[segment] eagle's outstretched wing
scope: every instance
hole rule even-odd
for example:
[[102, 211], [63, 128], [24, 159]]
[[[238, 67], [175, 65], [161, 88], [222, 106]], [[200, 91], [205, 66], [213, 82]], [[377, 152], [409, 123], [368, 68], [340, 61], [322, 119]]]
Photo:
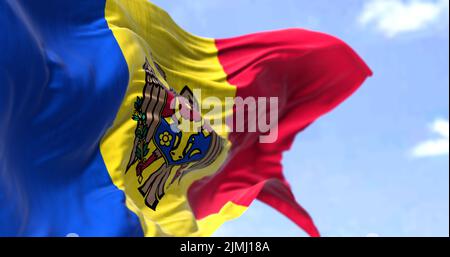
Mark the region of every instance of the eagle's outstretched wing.
[[[138, 146], [141, 144], [148, 145], [161, 120], [161, 114], [166, 104], [168, 92], [156, 75], [154, 70], [146, 58], [146, 61], [143, 67], [146, 74], [146, 82], [143, 91], [143, 98], [138, 98], [135, 104], [135, 111], [138, 115], [133, 117], [138, 123], [135, 132], [135, 138], [129, 161], [126, 170], [127, 172], [131, 166], [146, 155]], [[161, 75], [166, 76], [163, 72]], [[158, 70], [161, 70], [158, 65]]]

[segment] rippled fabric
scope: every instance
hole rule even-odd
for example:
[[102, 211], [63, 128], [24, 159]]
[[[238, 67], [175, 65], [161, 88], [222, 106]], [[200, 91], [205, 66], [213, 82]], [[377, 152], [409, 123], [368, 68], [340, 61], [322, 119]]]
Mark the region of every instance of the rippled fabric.
[[[346, 43], [332, 36], [300, 29], [273, 31], [226, 39], [203, 38], [190, 34], [175, 24], [167, 13], [146, 0], [2, 0], [0, 4], [0, 28], [3, 33], [0, 39], [0, 196], [0, 236], [210, 236], [226, 221], [240, 217], [256, 198], [278, 210], [311, 236], [320, 235], [310, 215], [296, 200], [284, 176], [281, 161], [283, 152], [289, 149], [296, 135], [350, 96], [372, 73], [364, 62]], [[231, 131], [238, 107], [227, 104], [227, 98], [277, 98], [279, 124], [271, 128], [277, 131], [277, 140], [263, 143], [258, 140], [266, 131]], [[199, 131], [176, 130], [181, 123], [200, 124]], [[210, 113], [211, 96], [219, 102], [219, 112]], [[243, 122], [247, 128], [255, 123], [245, 115]], [[171, 100], [188, 99], [185, 103], [171, 105]], [[258, 116], [258, 120], [274, 111], [270, 109]], [[220, 124], [205, 124], [210, 120], [222, 120]], [[177, 110], [183, 115], [174, 117]], [[194, 94], [200, 88], [201, 95]]]
[[104, 18], [105, 1], [51, 0], [42, 1], [28, 0], [0, 1], [0, 27], [3, 33], [0, 39], [0, 143], [0, 235], [35, 236], [64, 236], [70, 233], [75, 233], [81, 236], [137, 236], [143, 233], [137, 216], [125, 206], [125, 195], [112, 183], [99, 150], [99, 142], [114, 119], [127, 87], [128, 71], [120, 49]]

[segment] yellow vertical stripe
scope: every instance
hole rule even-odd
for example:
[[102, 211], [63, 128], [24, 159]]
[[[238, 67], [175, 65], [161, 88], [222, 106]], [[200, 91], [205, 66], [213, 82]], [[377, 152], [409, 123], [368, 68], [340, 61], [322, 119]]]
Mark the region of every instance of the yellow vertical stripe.
[[[145, 73], [142, 67], [146, 57], [158, 63], [167, 75], [167, 82], [157, 73], [158, 78], [164, 83], [166, 87], [170, 86], [179, 92], [186, 84], [191, 88], [202, 88], [202, 98], [213, 96], [219, 98], [225, 107], [225, 97], [235, 97], [236, 88], [226, 81], [226, 75], [218, 59], [218, 52], [213, 39], [202, 38], [189, 34], [176, 25], [166, 12], [145, 0], [107, 0], [105, 12], [106, 19], [122, 51], [127, 63], [129, 72], [129, 83], [127, 91], [114, 123], [101, 142], [100, 149], [107, 168], [115, 185], [126, 193], [128, 207], [139, 216], [146, 236], [161, 236], [165, 235], [186, 236], [201, 236], [211, 234], [222, 223], [243, 213], [245, 207], [235, 205], [231, 203], [227, 204], [219, 214], [212, 215], [198, 222], [193, 215], [187, 200], [187, 191], [190, 185], [197, 180], [215, 173], [225, 161], [230, 144], [228, 143], [226, 148], [219, 157], [211, 166], [188, 174], [179, 185], [166, 186], [166, 194], [158, 206], [157, 211], [150, 210], [144, 203], [144, 199], [137, 189], [139, 185], [134, 172], [125, 172], [134, 141], [134, 131], [137, 125], [131, 118], [134, 111], [133, 107], [136, 97], [141, 96], [145, 81]], [[150, 166], [149, 170], [155, 169], [163, 161], [160, 160]], [[223, 110], [222, 117], [223, 118], [233, 110]], [[225, 138], [229, 135], [221, 130], [220, 134]], [[150, 61], [151, 66], [155, 69], [154, 63]]]

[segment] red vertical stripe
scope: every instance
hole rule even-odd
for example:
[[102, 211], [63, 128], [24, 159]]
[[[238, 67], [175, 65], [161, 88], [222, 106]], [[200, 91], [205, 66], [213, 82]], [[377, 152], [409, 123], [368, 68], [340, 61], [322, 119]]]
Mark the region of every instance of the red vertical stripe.
[[336, 38], [320, 33], [296, 29], [254, 34], [236, 38], [216, 40], [220, 61], [228, 77], [229, 83], [237, 87], [237, 97], [279, 97], [279, 130], [277, 142], [269, 144], [261, 144], [258, 140], [259, 133], [231, 133], [229, 138], [233, 144], [228, 162], [218, 174], [194, 183], [189, 190], [189, 200], [195, 214], [199, 219], [218, 212], [227, 202], [231, 201], [237, 204], [247, 206], [256, 198], [275, 208], [288, 217], [312, 236], [319, 236], [319, 233], [307, 212], [297, 203], [288, 183], [282, 173], [281, 157], [283, 152], [289, 149], [297, 133], [304, 129], [322, 115], [330, 111], [352, 94], [372, 72], [368, 67], [348, 45]]

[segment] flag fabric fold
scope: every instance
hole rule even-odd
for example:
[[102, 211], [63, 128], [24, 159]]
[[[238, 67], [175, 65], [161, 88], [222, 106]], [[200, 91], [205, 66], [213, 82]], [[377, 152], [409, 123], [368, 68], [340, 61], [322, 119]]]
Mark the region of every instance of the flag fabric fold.
[[[217, 211], [225, 203], [229, 201], [247, 206], [256, 198], [268, 204], [290, 218], [312, 236], [318, 236], [319, 234], [307, 212], [297, 203], [282, 173], [281, 161], [283, 152], [289, 149], [297, 133], [304, 129], [322, 115], [328, 112], [354, 92], [372, 72], [353, 50], [340, 40], [324, 34], [303, 30], [294, 29], [255, 34], [231, 39], [215, 40], [219, 51], [218, 55], [226, 73], [229, 82], [237, 87], [236, 95], [246, 98], [251, 96], [264, 97], [278, 97], [280, 102], [279, 111], [278, 138], [274, 143], [266, 144], [257, 142], [255, 134], [232, 133], [229, 137], [233, 145], [230, 160], [221, 173], [213, 177], [206, 178], [194, 184], [190, 191], [190, 200], [198, 209], [200, 216], [206, 216], [211, 212]], [[214, 190], [220, 186], [234, 190]], [[206, 199], [199, 196], [208, 194], [213, 198]]]
[[[289, 149], [296, 135], [350, 96], [372, 73], [362, 59], [344, 42], [326, 34], [300, 29], [292, 29], [260, 33], [228, 39], [212, 39], [195, 36], [178, 27], [167, 13], [146, 0], [60, 1], [7, 0], [0, 3], [0, 26], [7, 33], [0, 41], [4, 54], [0, 55], [0, 235], [39, 236], [63, 236], [73, 233], [83, 236], [209, 236], [226, 221], [240, 217], [256, 198], [276, 209], [312, 236], [320, 235], [310, 215], [296, 200], [282, 170], [282, 154]], [[237, 103], [228, 104], [228, 99], [277, 99], [277, 116], [276, 137], [270, 142], [259, 141], [268, 131], [234, 131], [240, 121], [249, 129], [256, 121], [272, 119], [272, 112], [249, 108], [241, 121], [236, 118], [239, 111]], [[187, 131], [179, 128], [186, 124], [197, 128]], [[202, 105], [211, 106], [220, 108], [214, 112]]]

